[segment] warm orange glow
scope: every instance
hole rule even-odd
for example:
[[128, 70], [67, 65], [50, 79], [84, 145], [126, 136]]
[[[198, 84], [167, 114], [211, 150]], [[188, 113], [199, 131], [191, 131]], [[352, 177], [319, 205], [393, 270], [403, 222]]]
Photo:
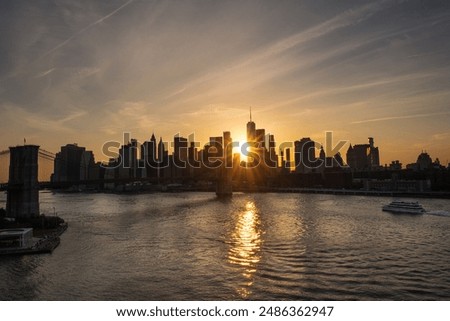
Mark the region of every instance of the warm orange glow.
[[258, 211], [253, 201], [248, 201], [245, 206], [245, 210], [240, 214], [233, 233], [232, 236], [232, 242], [233, 246], [230, 250], [228, 256], [229, 262], [237, 265], [242, 268], [242, 276], [245, 278], [240, 287], [237, 291], [241, 297], [246, 298], [251, 294], [250, 288], [253, 284], [253, 275], [257, 270], [256, 266], [260, 260], [261, 236], [261, 232], [258, 225], [260, 224]]
[[[357, 1], [327, 8], [327, 15], [317, 14], [315, 5], [298, 5], [298, 1], [287, 1], [277, 5], [277, 16], [263, 5], [224, 4], [218, 1], [206, 6], [194, 1], [184, 4], [187, 10], [180, 10], [177, 2], [130, 1], [114, 6], [107, 1], [99, 1], [95, 8], [88, 2], [81, 6], [62, 5], [67, 15], [77, 17], [84, 12], [91, 13], [82, 19], [75, 19], [69, 29], [64, 19], [29, 19], [28, 14], [37, 17], [58, 17], [60, 6], [27, 6], [25, 2], [15, 1], [14, 19], [3, 19], [11, 13], [1, 9], [2, 39], [14, 39], [15, 45], [0, 51], [0, 61], [10, 61], [8, 68], [0, 68], [1, 94], [0, 111], [1, 151], [22, 143], [23, 139], [55, 153], [65, 144], [75, 142], [94, 152], [96, 161], [108, 161], [110, 157], [102, 152], [103, 143], [111, 141], [121, 142], [125, 131], [142, 143], [154, 133], [170, 146], [176, 133], [185, 138], [194, 133], [201, 146], [228, 130], [235, 141], [244, 142], [250, 107], [255, 128], [274, 135], [278, 147], [284, 142], [293, 142], [305, 136], [323, 144], [325, 131], [333, 131], [335, 141], [346, 140], [353, 144], [365, 144], [368, 137], [374, 137], [379, 147], [382, 166], [398, 159], [405, 165], [416, 161], [422, 149], [446, 165], [450, 159], [449, 128], [450, 68], [441, 68], [447, 65], [449, 46], [442, 24], [441, 10], [427, 2], [406, 1], [393, 5], [388, 1], [368, 1], [364, 5]], [[427, 18], [418, 21], [413, 14], [405, 16], [403, 12], [427, 12]], [[29, 41], [29, 31], [35, 28], [49, 32], [32, 34], [36, 39]], [[202, 36], [191, 37], [199, 33], [198, 17], [209, 17], [202, 21]], [[387, 11], [393, 23], [386, 24], [383, 19]], [[265, 32], [269, 20], [274, 32]], [[28, 59], [29, 52], [36, 53], [36, 59]], [[349, 144], [340, 152], [344, 157]], [[149, 11], [156, 17], [148, 19]], [[46, 94], [35, 96], [44, 89]]]
[[233, 150], [233, 154], [237, 154], [236, 153], [240, 154], [240, 160], [245, 162], [247, 161], [247, 157], [245, 154], [245, 149], [243, 152], [242, 147], [246, 142], [246, 136], [244, 135], [239, 135], [238, 137], [234, 138], [234, 142], [236, 142], [240, 145], [238, 147], [234, 147]]

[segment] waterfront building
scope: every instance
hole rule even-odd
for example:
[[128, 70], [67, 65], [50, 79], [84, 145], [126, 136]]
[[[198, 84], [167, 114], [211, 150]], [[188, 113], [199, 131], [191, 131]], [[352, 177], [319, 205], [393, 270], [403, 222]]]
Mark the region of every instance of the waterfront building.
[[255, 136], [255, 142], [258, 143], [258, 147], [263, 149], [266, 148], [265, 138], [266, 139], [265, 129], [256, 129]]
[[84, 151], [81, 155], [80, 168], [80, 180], [83, 181], [94, 179], [94, 169], [96, 165], [94, 155], [92, 151]]
[[423, 152], [418, 156], [416, 163], [408, 164], [406, 167], [407, 169], [415, 171], [421, 171], [440, 170], [444, 170], [445, 166], [441, 165], [441, 164], [438, 158], [437, 157], [433, 163], [431, 156], [425, 151], [421, 151]]
[[368, 137], [369, 143], [367, 144], [359, 144], [352, 146], [351, 143], [347, 151], [347, 163], [350, 168], [354, 170], [364, 170], [375, 169], [380, 167], [379, 154], [379, 148], [374, 146], [374, 140], [372, 137]]
[[[55, 156], [54, 165], [54, 169], [53, 182], [72, 182], [76, 183], [80, 180], [80, 176], [83, 172], [81, 167], [82, 157], [86, 150], [85, 147], [80, 147], [76, 143], [72, 144], [69, 144], [62, 146], [60, 151]], [[86, 158], [91, 156], [85, 155]]]
[[233, 148], [232, 143], [233, 143], [230, 131], [224, 131], [223, 134], [223, 142], [224, 154], [224, 158], [225, 164], [227, 168], [233, 167]]
[[199, 155], [198, 150], [196, 147], [196, 142], [191, 141], [188, 150], [188, 164], [189, 177], [193, 177], [197, 174], [196, 173], [201, 166], [201, 164], [199, 160]]
[[142, 163], [140, 167], [145, 168], [145, 174], [143, 177], [153, 178], [157, 177], [157, 141], [153, 133], [150, 140], [143, 143], [141, 147], [141, 157]]
[[339, 152], [338, 152], [333, 156], [326, 156], [323, 146], [321, 146], [319, 154], [318, 162], [317, 163], [320, 169], [321, 174], [325, 172], [323, 171], [335, 171], [340, 169], [344, 166], [344, 162]]
[[217, 170], [216, 193], [219, 197], [232, 195], [232, 140], [230, 131], [224, 131], [222, 137], [211, 137], [210, 142], [211, 145], [216, 145], [218, 148], [218, 156], [222, 162], [221, 166]]
[[[209, 143], [205, 145], [203, 151], [202, 156], [203, 164], [208, 167], [216, 168], [220, 163], [224, 156], [224, 137], [220, 136], [210, 137]], [[232, 138], [229, 136], [228, 140]]]
[[0, 249], [23, 249], [30, 248], [34, 245], [33, 236], [33, 228], [16, 228], [12, 229], [0, 229]]
[[398, 171], [402, 169], [402, 162], [401, 164], [399, 160], [394, 160], [394, 162], [393, 160], [389, 166], [389, 170], [396, 171]]
[[169, 165], [169, 157], [168, 152], [164, 143], [162, 139], [162, 137], [160, 137], [160, 141], [159, 139], [157, 154], [158, 152], [158, 177], [168, 177], [170, 172]]
[[128, 144], [122, 145], [119, 151], [119, 158], [120, 156], [119, 162], [120, 166], [119, 167], [119, 178], [124, 179], [133, 178], [137, 178], [138, 157], [137, 152], [138, 154], [138, 143], [136, 139], [132, 139]]
[[187, 138], [182, 137], [178, 135], [177, 134], [174, 138], [174, 149], [173, 154], [175, 162], [180, 165], [187, 161], [188, 157], [188, 142]]
[[217, 136], [215, 137], [210, 137], [209, 145], [214, 148], [214, 156], [219, 158], [222, 157], [223, 157], [224, 151], [223, 137], [221, 136]]
[[274, 169], [278, 168], [278, 156], [276, 153], [276, 145], [274, 135], [270, 134], [268, 136], [268, 149], [267, 153], [266, 150], [262, 148], [261, 152], [265, 154], [266, 164], [270, 169]]
[[308, 137], [306, 137], [294, 142], [295, 166], [295, 172], [300, 173], [309, 173], [314, 172], [316, 164], [315, 147], [315, 142]]
[[377, 180], [371, 180], [367, 179], [363, 180], [364, 188], [365, 190], [388, 191], [411, 192], [427, 192], [431, 190], [431, 183], [429, 179], [411, 180], [406, 180], [398, 179], [395, 175], [391, 179]]
[[170, 164], [172, 168], [172, 178], [181, 178], [187, 176], [188, 172], [187, 168], [188, 154], [188, 142], [187, 138], [182, 137], [177, 134], [174, 138], [174, 144], [173, 142], [174, 150], [172, 156], [172, 160], [173, 160]]
[[430, 156], [427, 152], [422, 152], [418, 157], [416, 162], [417, 170], [420, 171], [427, 170], [431, 169], [433, 164], [432, 160]]
[[335, 156], [334, 154], [333, 160], [337, 166], [335, 167], [343, 167], [345, 166], [344, 161], [339, 151]]
[[285, 151], [285, 166], [289, 173], [291, 170], [292, 165], [291, 154], [291, 149], [289, 148], [288, 147]]

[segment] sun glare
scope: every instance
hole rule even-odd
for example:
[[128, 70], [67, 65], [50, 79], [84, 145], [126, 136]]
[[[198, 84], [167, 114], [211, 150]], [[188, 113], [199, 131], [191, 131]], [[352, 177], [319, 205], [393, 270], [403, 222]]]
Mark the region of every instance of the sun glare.
[[238, 143], [238, 146], [233, 147], [233, 154], [239, 154], [240, 156], [240, 161], [247, 161], [247, 157], [245, 154], [245, 148], [243, 151], [242, 148], [246, 142], [246, 136], [244, 135], [240, 135], [233, 139], [233, 141]]
[[245, 210], [240, 211], [236, 224], [235, 229], [232, 234], [232, 242], [233, 246], [228, 253], [228, 258], [229, 262], [239, 267], [243, 278], [239, 288], [237, 288], [237, 292], [241, 295], [242, 298], [246, 298], [252, 293], [251, 289], [254, 279], [254, 275], [257, 270], [257, 266], [260, 260], [260, 253], [262, 240], [261, 239], [260, 221], [258, 209], [253, 201], [248, 201], [245, 205]]

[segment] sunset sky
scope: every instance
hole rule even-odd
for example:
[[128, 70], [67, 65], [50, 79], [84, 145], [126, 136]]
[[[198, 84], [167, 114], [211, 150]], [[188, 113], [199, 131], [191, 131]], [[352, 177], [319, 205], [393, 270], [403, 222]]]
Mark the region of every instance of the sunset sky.
[[177, 132], [186, 137], [194, 132], [199, 142], [206, 143], [209, 136], [217, 136], [229, 129], [234, 139], [243, 139], [250, 105], [257, 126], [275, 135], [277, 143], [308, 137], [324, 142], [325, 131], [334, 131], [334, 140], [349, 140], [352, 144], [365, 143], [370, 135], [379, 147], [382, 164], [398, 159], [405, 164], [415, 161], [422, 150], [427, 150], [433, 159], [437, 157], [446, 165], [450, 159], [450, 1], [326, 1], [322, 0], [276, 1], [152, 1], [139, 0], [79, 1], [68, 0], [35, 1], [1, 0], [0, 8], [0, 151], [26, 140], [56, 153], [61, 145], [75, 142], [94, 151], [98, 160], [104, 159], [100, 152], [102, 144], [109, 140], [121, 141], [124, 130], [142, 142], [154, 134], [169, 142]]

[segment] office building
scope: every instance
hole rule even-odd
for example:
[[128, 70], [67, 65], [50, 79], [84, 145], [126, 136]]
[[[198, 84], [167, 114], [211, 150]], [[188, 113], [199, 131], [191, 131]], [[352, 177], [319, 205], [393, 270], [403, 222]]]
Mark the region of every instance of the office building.
[[[80, 147], [75, 143], [73, 144], [69, 144], [62, 146], [60, 151], [55, 155], [53, 181], [56, 182], [72, 182], [76, 184], [80, 179], [80, 175], [86, 175], [82, 169], [82, 164], [81, 164], [83, 156], [86, 150], [85, 147]], [[88, 158], [92, 155], [84, 155]]]
[[141, 147], [141, 156], [142, 164], [145, 169], [145, 176], [149, 178], [157, 178], [157, 163], [158, 159], [157, 150], [157, 141], [153, 133], [150, 140], [143, 143]]
[[366, 170], [379, 168], [380, 164], [379, 157], [379, 148], [374, 146], [374, 139], [371, 137], [369, 137], [369, 143], [367, 144], [350, 145], [347, 151], [347, 163], [350, 168], [354, 170]]
[[310, 173], [315, 171], [317, 165], [315, 153], [315, 143], [308, 137], [306, 137], [294, 142], [294, 146], [295, 172], [300, 173]]

